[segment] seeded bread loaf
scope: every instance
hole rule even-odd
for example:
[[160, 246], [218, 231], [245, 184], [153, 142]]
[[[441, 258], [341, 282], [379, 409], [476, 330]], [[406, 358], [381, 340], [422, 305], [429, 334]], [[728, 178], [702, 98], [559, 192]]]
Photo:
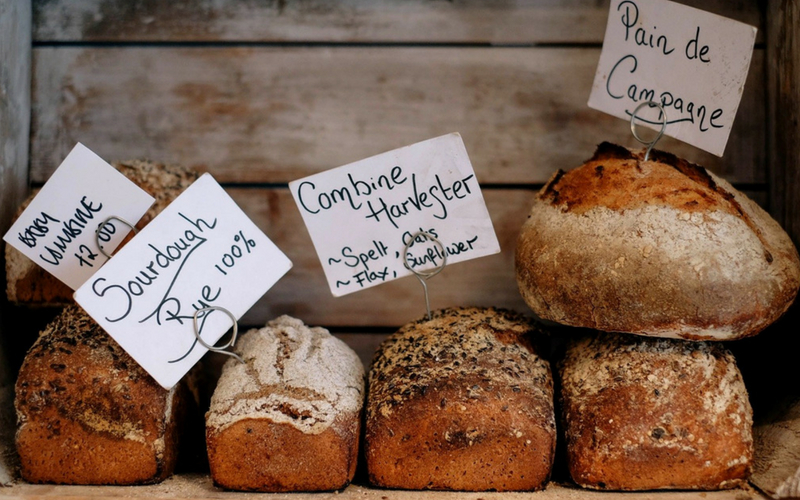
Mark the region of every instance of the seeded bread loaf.
[[369, 375], [365, 453], [370, 481], [375, 485], [392, 488], [483, 491], [532, 490], [542, 488], [550, 476], [556, 441], [552, 378], [549, 363], [542, 358], [533, 340], [539, 333], [536, 326], [521, 316], [502, 310], [475, 308], [453, 308], [435, 312], [431, 320], [423, 319], [405, 326], [382, 343], [373, 360]]
[[[5, 245], [6, 271], [7, 282], [6, 286], [9, 302], [19, 305], [49, 307], [60, 306], [74, 303], [73, 290], [10, 245]], [[144, 190], [155, 198], [155, 202], [136, 225], [139, 230], [150, 221], [198, 177], [198, 173], [178, 166], [153, 163], [148, 161], [135, 160], [113, 164], [117, 169]], [[19, 208], [15, 218], [19, 216], [37, 193], [33, 192]]]
[[358, 356], [345, 344], [322, 328], [308, 328], [299, 320], [282, 315], [262, 329], [249, 331], [235, 346], [235, 350], [244, 360], [244, 364], [233, 358], [226, 362], [206, 417], [206, 437], [211, 474], [215, 483], [224, 488], [249, 491], [276, 492], [336, 490], [344, 487], [352, 480], [356, 467], [364, 391], [364, 369]]
[[733, 487], [744, 483], [748, 477], [753, 457], [752, 412], [744, 384], [732, 354], [718, 343], [648, 338], [629, 335], [602, 333], [572, 341], [559, 365], [563, 416], [569, 468], [574, 481], [583, 487], [614, 490], [685, 489], [713, 490]]
[[44, 330], [26, 355], [17, 380], [15, 406], [19, 423], [16, 441], [23, 479], [34, 483], [130, 485], [157, 482], [171, 475], [176, 462], [180, 427], [184, 412], [187, 393], [181, 384], [170, 390], [163, 389], [109, 336], [79, 306], [69, 306]]
[[643, 154], [603, 142], [589, 161], [571, 172], [557, 172], [537, 195], [528, 219], [521, 230], [516, 251], [516, 275], [522, 297], [539, 317], [567, 325], [645, 335], [702, 340], [728, 340], [754, 335], [778, 318], [794, 300], [800, 284], [800, 260], [791, 239], [769, 215], [751, 200], [714, 174], [669, 154], [653, 150], [649, 161], [643, 161]]

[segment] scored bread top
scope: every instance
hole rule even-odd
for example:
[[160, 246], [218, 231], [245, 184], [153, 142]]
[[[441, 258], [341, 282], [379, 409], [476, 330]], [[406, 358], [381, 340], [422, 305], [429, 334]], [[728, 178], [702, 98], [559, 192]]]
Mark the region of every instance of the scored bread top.
[[792, 303], [800, 285], [800, 258], [789, 236], [761, 207], [711, 172], [664, 152], [652, 151], [649, 161], [643, 161], [643, 152], [603, 143], [589, 162], [569, 172], [557, 172], [536, 197], [518, 239], [515, 258], [517, 281], [524, 300], [539, 317], [572, 326], [663, 337], [728, 340], [754, 335], [778, 318]]
[[765, 259], [771, 261], [772, 255], [758, 225], [768, 221], [758, 213], [753, 213], [738, 201], [733, 189], [726, 189], [726, 183], [717, 179], [704, 168], [666, 152], [653, 150], [648, 161], [643, 161], [644, 151], [634, 151], [605, 141], [599, 145], [592, 158], [581, 167], [566, 173], [560, 170], [553, 176], [540, 193], [539, 197], [566, 212], [582, 214], [594, 208], [603, 207], [619, 212], [651, 206], [673, 207], [687, 213], [719, 211], [741, 218], [763, 243]]
[[234, 351], [244, 359], [244, 364], [233, 358], [226, 362], [206, 417], [207, 428], [211, 432], [220, 432], [234, 423], [246, 419], [268, 419], [275, 423], [288, 424], [307, 434], [319, 434], [332, 426], [338, 417], [359, 414], [363, 403], [364, 385], [364, 368], [358, 356], [342, 341], [334, 337], [324, 328], [307, 326], [300, 320], [284, 315], [270, 322], [263, 328], [249, 331], [236, 343]]
[[[496, 390], [524, 391], [552, 402], [552, 379], [549, 363], [540, 356], [533, 335], [544, 334], [533, 322], [516, 313], [499, 309], [471, 307], [467, 308], [451, 308], [435, 311], [430, 319], [424, 318], [406, 325], [381, 344], [373, 360], [369, 375], [369, 392], [368, 420], [378, 415], [389, 417], [395, 407], [410, 399], [424, 394], [431, 388], [442, 382], [464, 380], [471, 376], [481, 377]], [[471, 390], [482, 391], [480, 385], [474, 385]], [[543, 420], [552, 420], [552, 416], [542, 415]]]
[[599, 145], [593, 156], [582, 167], [566, 172], [559, 170], [551, 179], [540, 193], [540, 197], [565, 210], [580, 214], [599, 205], [618, 211], [656, 204], [670, 206], [691, 212], [713, 209], [723, 210], [732, 214], [742, 215], [744, 211], [731, 194], [718, 184], [704, 168], [665, 152], [653, 150], [648, 161], [643, 161], [643, 151], [634, 151], [605, 141]]

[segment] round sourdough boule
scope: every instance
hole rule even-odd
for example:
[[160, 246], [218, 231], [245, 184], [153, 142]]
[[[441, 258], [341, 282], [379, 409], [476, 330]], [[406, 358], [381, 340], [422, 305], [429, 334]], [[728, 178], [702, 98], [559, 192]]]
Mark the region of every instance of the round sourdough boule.
[[516, 274], [520, 292], [529, 306], [541, 318], [568, 325], [653, 336], [703, 340], [730, 340], [754, 335], [777, 319], [794, 301], [800, 281], [800, 260], [791, 239], [763, 209], [723, 180], [704, 169], [664, 152], [652, 151], [649, 161], [642, 161], [643, 154], [604, 142], [585, 165], [566, 173], [558, 171], [537, 195], [528, 219], [522, 228], [516, 250]]

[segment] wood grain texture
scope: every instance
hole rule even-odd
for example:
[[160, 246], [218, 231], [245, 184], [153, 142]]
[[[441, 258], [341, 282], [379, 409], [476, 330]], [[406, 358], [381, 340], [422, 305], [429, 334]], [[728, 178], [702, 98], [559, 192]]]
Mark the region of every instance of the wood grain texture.
[[751, 482], [774, 499], [800, 498], [800, 396], [790, 399], [776, 402], [776, 407], [761, 422], [757, 422], [754, 428], [755, 458]]
[[[601, 141], [607, 140], [638, 148], [627, 122], [588, 108], [587, 103], [600, 49], [586, 48], [226, 47], [192, 48], [159, 47], [137, 48], [38, 48], [34, 50], [33, 125], [31, 135], [31, 174], [34, 182], [44, 182], [78, 140], [108, 159], [147, 157], [209, 171], [221, 182], [282, 183], [456, 130], [462, 135], [481, 183], [543, 183], [556, 168], [570, 169], [581, 164]], [[734, 182], [757, 183], [765, 181], [763, 50], [756, 54], [725, 157], [721, 159], [669, 138], [658, 146], [705, 166]]]
[[[407, 491], [372, 488], [361, 484], [352, 484], [340, 492], [269, 494], [269, 500], [454, 500], [588, 500], [695, 500], [700, 497], [706, 500], [758, 500], [766, 498], [753, 489], [739, 489], [703, 492], [671, 491], [625, 493], [582, 490], [573, 486], [550, 483], [545, 490], [537, 492], [479, 492]], [[153, 498], [179, 500], [222, 500], [226, 499], [245, 500], [254, 498], [254, 493], [225, 491], [214, 486], [209, 476], [197, 474], [182, 474], [169, 479], [162, 484], [131, 487], [109, 486], [63, 486], [18, 484], [6, 489], [0, 489], [0, 498], [27, 500], [54, 498], [65, 500], [74, 500], [90, 498]]]
[[[30, 120], [30, 78], [31, 72], [30, 11], [31, 7], [29, 1], [0, 0], [0, 81], [0, 200], [0, 234], [4, 234], [9, 226], [16, 207], [20, 204], [27, 189], [28, 151], [28, 144]], [[0, 375], [0, 383], [4, 382]]]
[[[218, 41], [301, 42], [484, 43], [601, 43], [609, 10], [609, 1], [579, 0], [462, 0], [456, 1], [405, 0], [401, 2], [390, 0], [339, 0], [335, 2], [323, 0], [270, 0], [259, 2], [240, 0], [180, 0], [167, 2], [114, 0], [53, 0], [36, 2], [34, 13], [35, 26], [34, 37], [38, 41]], [[714, 0], [682, 0], [688, 4], [762, 28], [762, 15], [758, 2]]]
[[[797, 246], [800, 241], [800, 151], [797, 146], [800, 142], [800, 2], [796, 0], [780, 0], [768, 3], [769, 22], [767, 43], [768, 119], [768, 143], [770, 174], [770, 208], [772, 215], [783, 225]], [[798, 380], [798, 371], [795, 359], [790, 353], [776, 352], [774, 346], [793, 342], [800, 312], [796, 304], [780, 322], [786, 327], [776, 331], [768, 341], [754, 345], [753, 355], [758, 363], [770, 359], [770, 365], [759, 370], [762, 374], [757, 389], [776, 396], [766, 407], [766, 418], [755, 428], [756, 458], [752, 483], [774, 498], [800, 498], [800, 390], [796, 384], [779, 384], [780, 380]]]
[[796, 246], [800, 241], [800, 150], [798, 146], [800, 142], [800, 3], [796, 0], [782, 0], [769, 3], [770, 23], [767, 53], [768, 107], [768, 139], [771, 195], [772, 199], [771, 211], [774, 217], [782, 224], [793, 239]]
[[[0, 234], [5, 234], [15, 210], [23, 198], [27, 187], [28, 151], [28, 138], [30, 118], [31, 26], [31, 3], [26, 0], [0, 0]], [[10, 369], [15, 365], [4, 358], [14, 350], [9, 346], [17, 340], [9, 332], [18, 327], [13, 321], [10, 309], [3, 298], [0, 302], [0, 488], [13, 477], [13, 450], [14, 414], [12, 405], [14, 373]]]

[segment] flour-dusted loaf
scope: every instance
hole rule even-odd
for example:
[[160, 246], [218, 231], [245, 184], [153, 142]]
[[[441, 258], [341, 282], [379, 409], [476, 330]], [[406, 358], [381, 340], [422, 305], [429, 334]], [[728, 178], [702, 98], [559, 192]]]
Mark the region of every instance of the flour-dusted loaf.
[[574, 481], [584, 487], [614, 490], [680, 489], [723, 489], [743, 484], [748, 476], [753, 456], [752, 411], [745, 386], [732, 354], [719, 343], [650, 338], [621, 334], [600, 333], [571, 341], [559, 366], [563, 416], [570, 473]]
[[358, 356], [345, 344], [322, 328], [309, 328], [297, 319], [282, 315], [261, 329], [248, 331], [235, 346], [235, 351], [245, 360], [244, 364], [233, 358], [226, 362], [206, 417], [206, 438], [212, 478], [220, 487], [237, 490], [275, 492], [333, 490], [343, 488], [352, 480], [356, 468], [364, 393], [364, 368]]
[[375, 485], [392, 488], [458, 490], [532, 490], [542, 488], [550, 476], [556, 442], [552, 376], [549, 365], [535, 345], [541, 333], [535, 325], [521, 316], [507, 311], [481, 308], [451, 308], [435, 312], [431, 321], [426, 318], [405, 326], [382, 343], [373, 360], [369, 375], [365, 452], [370, 481]]
[[559, 323], [602, 330], [698, 340], [728, 340], [754, 335], [778, 318], [794, 300], [800, 283], [800, 260], [791, 239], [765, 211], [722, 179], [700, 167], [663, 152], [653, 151], [648, 162], [643, 161], [643, 154], [603, 142], [589, 162], [571, 172], [557, 172], [535, 198], [531, 212], [519, 235], [516, 253], [516, 274], [522, 296], [538, 316]]
[[187, 394], [182, 384], [168, 391], [158, 385], [139, 365], [78, 306], [69, 306], [47, 326], [26, 355], [17, 380], [15, 406], [19, 423], [16, 439], [23, 480], [34, 483], [131, 485], [157, 482], [169, 476], [174, 469]]
[[[6, 288], [9, 301], [18, 305], [49, 307], [60, 306], [74, 303], [72, 296], [74, 291], [55, 277], [10, 245], [6, 244], [5, 249], [7, 283]], [[155, 202], [136, 225], [138, 230], [142, 228], [199, 177], [199, 173], [176, 165], [165, 165], [142, 160], [135, 160], [114, 163], [115, 168], [155, 198]], [[36, 193], [35, 191], [18, 209], [15, 220], [32, 200]]]

